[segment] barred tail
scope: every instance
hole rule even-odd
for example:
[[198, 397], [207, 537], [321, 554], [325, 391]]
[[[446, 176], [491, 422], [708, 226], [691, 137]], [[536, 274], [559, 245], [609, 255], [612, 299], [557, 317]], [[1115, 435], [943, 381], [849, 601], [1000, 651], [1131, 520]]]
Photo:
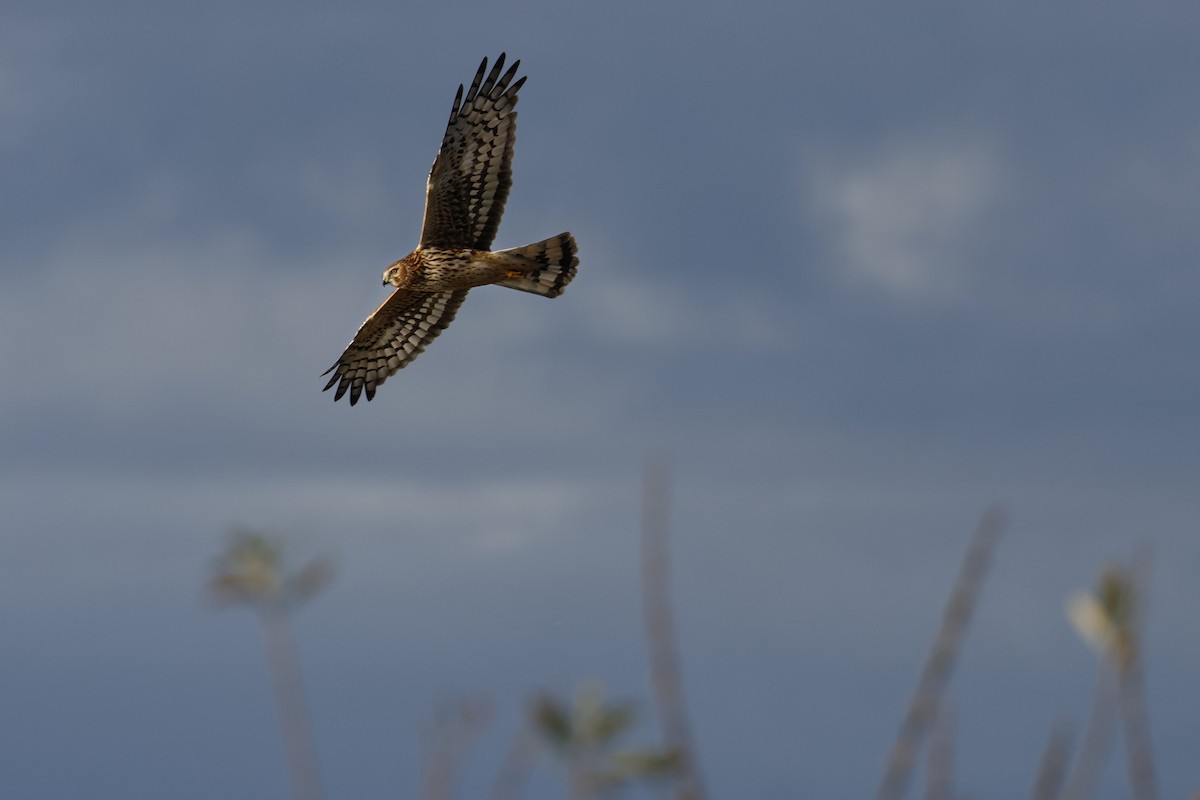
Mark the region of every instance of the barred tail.
[[575, 275], [578, 263], [576, 242], [570, 233], [566, 232], [540, 242], [513, 249], [498, 251], [495, 255], [507, 256], [517, 262], [523, 262], [523, 266], [527, 265], [530, 271], [525, 276], [498, 281], [499, 285], [552, 298], [561, 294]]

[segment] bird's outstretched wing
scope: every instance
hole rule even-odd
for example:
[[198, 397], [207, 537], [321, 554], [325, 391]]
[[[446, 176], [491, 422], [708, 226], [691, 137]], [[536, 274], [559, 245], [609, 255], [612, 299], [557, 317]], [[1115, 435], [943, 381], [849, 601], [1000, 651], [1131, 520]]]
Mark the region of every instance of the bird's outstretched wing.
[[448, 292], [413, 292], [398, 288], [363, 324], [339, 359], [325, 374], [334, 373], [324, 388], [328, 390], [336, 384], [335, 402], [349, 390], [351, 406], [355, 404], [364, 392], [368, 401], [372, 399], [378, 386], [417, 356], [452, 321], [468, 290]]
[[523, 77], [510, 84], [520, 64], [519, 59], [502, 75], [506, 55], [502, 53], [487, 73], [488, 60], [484, 58], [468, 90], [459, 87], [442, 144], [429, 175], [424, 223], [420, 241], [420, 247], [447, 247], [489, 250], [495, 236], [511, 185], [511, 167], [515, 135], [517, 93], [527, 78]]

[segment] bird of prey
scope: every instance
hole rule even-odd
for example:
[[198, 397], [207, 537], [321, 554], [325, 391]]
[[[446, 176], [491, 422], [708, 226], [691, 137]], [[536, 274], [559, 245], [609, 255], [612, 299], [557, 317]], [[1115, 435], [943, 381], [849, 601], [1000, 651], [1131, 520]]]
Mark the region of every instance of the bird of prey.
[[495, 284], [551, 298], [558, 297], [575, 275], [578, 263], [576, 242], [569, 231], [524, 247], [494, 251], [490, 250], [510, 190], [518, 92], [526, 78], [514, 80], [520, 61], [503, 71], [505, 59], [503, 52], [489, 72], [484, 58], [468, 90], [459, 85], [443, 140], [428, 178], [424, 222], [417, 249], [384, 270], [382, 282], [398, 288], [368, 317], [338, 360], [325, 374], [333, 373], [324, 390], [336, 386], [335, 401], [348, 392], [353, 406], [363, 394], [369, 401], [385, 380], [414, 359], [453, 319], [470, 288]]

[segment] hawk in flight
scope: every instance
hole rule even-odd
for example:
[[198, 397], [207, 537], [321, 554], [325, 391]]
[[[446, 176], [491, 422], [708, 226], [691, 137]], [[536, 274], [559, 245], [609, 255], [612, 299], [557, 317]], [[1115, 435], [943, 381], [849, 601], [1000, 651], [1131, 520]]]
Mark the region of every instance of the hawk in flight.
[[325, 374], [333, 373], [324, 389], [336, 388], [335, 401], [348, 392], [353, 406], [363, 394], [371, 401], [378, 386], [414, 359], [452, 320], [470, 288], [491, 283], [551, 298], [558, 296], [577, 273], [576, 242], [567, 232], [537, 243], [506, 250], [490, 250], [510, 188], [518, 93], [526, 78], [514, 80], [520, 61], [503, 71], [505, 56], [502, 52], [490, 71], [485, 57], [468, 89], [459, 86], [443, 141], [428, 178], [424, 222], [417, 249], [383, 271], [383, 283], [398, 287], [366, 320], [338, 360]]

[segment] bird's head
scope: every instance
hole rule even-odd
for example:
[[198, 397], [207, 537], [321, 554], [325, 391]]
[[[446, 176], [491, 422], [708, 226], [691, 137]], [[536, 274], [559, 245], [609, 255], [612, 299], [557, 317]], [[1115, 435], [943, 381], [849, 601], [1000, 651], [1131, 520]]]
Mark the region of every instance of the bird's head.
[[402, 263], [398, 261], [394, 263], [385, 270], [382, 275], [382, 280], [384, 286], [390, 284], [399, 286], [404, 275], [404, 269]]

